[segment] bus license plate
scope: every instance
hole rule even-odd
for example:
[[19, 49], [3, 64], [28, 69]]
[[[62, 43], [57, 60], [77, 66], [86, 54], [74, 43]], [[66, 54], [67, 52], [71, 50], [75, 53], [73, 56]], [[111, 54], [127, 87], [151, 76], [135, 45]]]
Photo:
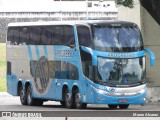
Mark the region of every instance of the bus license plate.
[[119, 99], [119, 103], [124, 103], [128, 101], [125, 99]]

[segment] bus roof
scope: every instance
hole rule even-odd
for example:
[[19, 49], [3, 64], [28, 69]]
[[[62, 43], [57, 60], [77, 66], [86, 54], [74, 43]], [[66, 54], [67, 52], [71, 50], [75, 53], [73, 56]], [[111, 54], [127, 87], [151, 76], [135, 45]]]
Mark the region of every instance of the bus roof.
[[113, 21], [103, 20], [79, 20], [75, 21], [45, 21], [29, 22], [24, 22], [10, 23], [9, 22], [8, 27], [25, 26], [40, 26], [55, 25], [72, 25], [81, 24], [88, 25], [95, 24], [104, 25], [102, 24], [109, 25], [113, 24], [128, 25], [136, 25], [135, 23], [123, 21], [117, 21], [113, 20], [115, 21], [111, 20]]

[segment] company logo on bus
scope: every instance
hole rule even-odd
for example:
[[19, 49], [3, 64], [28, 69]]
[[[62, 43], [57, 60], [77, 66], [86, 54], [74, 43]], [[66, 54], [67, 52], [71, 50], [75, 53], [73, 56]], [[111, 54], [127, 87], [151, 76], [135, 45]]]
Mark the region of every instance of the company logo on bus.
[[109, 52], [108, 57], [115, 58], [130, 58], [135, 57], [135, 54], [131, 53], [110, 53]]
[[75, 50], [55, 50], [54, 56], [55, 55], [57, 57], [63, 57], [64, 58], [73, 57], [74, 51]]
[[123, 78], [122, 81], [122, 83], [127, 84], [128, 83], [128, 79], [127, 78]]
[[48, 57], [42, 56], [36, 64], [34, 79], [35, 85], [36, 88], [39, 93], [44, 93], [46, 90], [49, 84], [49, 77], [50, 71], [49, 62], [47, 58]]
[[111, 92], [115, 92], [116, 88], [114, 87], [110, 87], [109, 90]]

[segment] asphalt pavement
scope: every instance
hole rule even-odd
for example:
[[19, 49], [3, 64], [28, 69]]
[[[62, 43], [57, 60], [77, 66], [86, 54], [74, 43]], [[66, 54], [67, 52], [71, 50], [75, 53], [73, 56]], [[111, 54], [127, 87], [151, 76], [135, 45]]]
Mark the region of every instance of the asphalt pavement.
[[[147, 104], [143, 106], [139, 105], [132, 105], [126, 110], [117, 109], [115, 110], [110, 110], [107, 105], [88, 105], [86, 109], [82, 110], [72, 109], [67, 109], [61, 106], [59, 102], [52, 101], [44, 102], [44, 106], [25, 106], [21, 105], [19, 97], [12, 96], [5, 92], [0, 92], [0, 120], [14, 120], [18, 119], [19, 120], [23, 117], [23, 120], [29, 120], [27, 119], [36, 120], [43, 120], [41, 119], [50, 120], [160, 120], [160, 104], [157, 103]], [[8, 114], [12, 115], [8, 117], [7, 114]]]

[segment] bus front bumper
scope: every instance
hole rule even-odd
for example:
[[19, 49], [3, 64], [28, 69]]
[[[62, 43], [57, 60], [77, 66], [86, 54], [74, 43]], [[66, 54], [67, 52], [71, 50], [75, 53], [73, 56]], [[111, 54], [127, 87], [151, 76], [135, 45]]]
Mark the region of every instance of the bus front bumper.
[[94, 98], [93, 102], [95, 103], [93, 104], [145, 104], [146, 102], [146, 95], [147, 97], [146, 90], [144, 89], [142, 90], [138, 93], [137, 94], [135, 93], [136, 94], [132, 93], [128, 94], [129, 93], [123, 93], [115, 94], [117, 93], [111, 94], [105, 94], [108, 92], [104, 93], [101, 91], [95, 91], [93, 92]]

